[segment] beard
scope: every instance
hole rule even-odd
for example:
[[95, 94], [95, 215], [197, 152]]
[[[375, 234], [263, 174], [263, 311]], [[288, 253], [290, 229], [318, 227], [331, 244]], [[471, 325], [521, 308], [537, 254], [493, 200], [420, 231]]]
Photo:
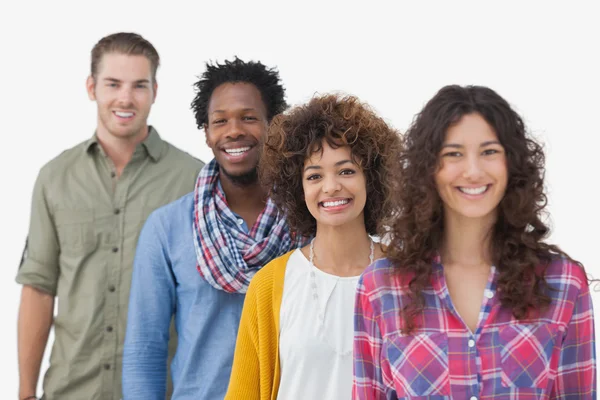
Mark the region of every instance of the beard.
[[240, 186], [247, 186], [255, 184], [258, 182], [258, 170], [256, 166], [250, 170], [241, 174], [237, 175], [231, 174], [223, 168], [221, 168], [221, 172], [235, 185]]

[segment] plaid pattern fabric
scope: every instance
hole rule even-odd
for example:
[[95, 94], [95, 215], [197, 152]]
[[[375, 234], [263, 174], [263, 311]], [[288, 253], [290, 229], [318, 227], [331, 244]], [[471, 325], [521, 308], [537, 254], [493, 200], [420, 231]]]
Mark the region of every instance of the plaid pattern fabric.
[[425, 307], [417, 321], [419, 329], [409, 336], [401, 334], [403, 323], [399, 314], [408, 299], [405, 289], [408, 279], [398, 275], [389, 261], [384, 259], [376, 262], [366, 270], [359, 281], [355, 310], [354, 366], [353, 399], [367, 400], [418, 399], [578, 399], [596, 399], [596, 365], [594, 327], [592, 301], [585, 273], [579, 266], [565, 259], [556, 259], [546, 271], [546, 280], [553, 289], [546, 292], [552, 300], [549, 307], [522, 321], [515, 320], [510, 311], [501, 306], [496, 291], [497, 271], [493, 267], [486, 287], [477, 330], [471, 334], [456, 311], [450, 298], [439, 259], [435, 261], [430, 286], [424, 291]]
[[272, 260], [300, 244], [291, 237], [285, 219], [279, 213], [270, 198], [248, 234], [238, 227], [238, 219], [228, 207], [225, 196], [217, 183], [219, 167], [214, 159], [201, 170], [197, 180], [194, 193], [193, 228], [198, 271], [209, 284], [217, 289], [233, 293], [245, 293], [252, 277], [260, 268]]

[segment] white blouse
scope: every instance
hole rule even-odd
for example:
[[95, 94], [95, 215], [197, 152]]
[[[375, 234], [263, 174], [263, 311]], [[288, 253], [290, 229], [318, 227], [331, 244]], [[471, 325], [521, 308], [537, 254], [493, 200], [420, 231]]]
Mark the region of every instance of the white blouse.
[[[314, 267], [319, 303], [317, 307], [311, 286], [310, 262], [298, 248], [289, 258], [285, 274], [280, 316], [279, 349], [281, 374], [277, 400], [318, 399], [336, 399], [349, 400], [351, 396], [353, 373], [352, 367], [353, 323], [354, 305], [357, 283], [360, 276], [348, 277], [340, 277], [326, 273]], [[319, 321], [319, 315], [323, 315], [323, 321]]]

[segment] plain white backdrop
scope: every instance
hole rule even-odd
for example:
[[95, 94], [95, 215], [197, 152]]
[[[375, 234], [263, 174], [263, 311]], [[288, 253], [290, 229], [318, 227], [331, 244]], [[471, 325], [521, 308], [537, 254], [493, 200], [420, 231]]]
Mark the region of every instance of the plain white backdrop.
[[[0, 217], [1, 252], [0, 285], [2, 324], [0, 331], [0, 399], [16, 398], [18, 385], [16, 327], [20, 288], [14, 281], [28, 229], [32, 188], [40, 167], [59, 153], [92, 136], [96, 121], [96, 105], [88, 100], [84, 84], [88, 74], [91, 47], [103, 36], [118, 31], [135, 31], [154, 43], [163, 61], [158, 73], [158, 97], [149, 119], [165, 139], [207, 162], [212, 156], [197, 128], [189, 105], [194, 96], [193, 85], [208, 60], [222, 61], [237, 55], [245, 60], [253, 59], [278, 68], [291, 105], [307, 101], [313, 94], [334, 91], [355, 94], [371, 105], [394, 126], [403, 132], [426, 101], [442, 86], [450, 83], [490, 85], [522, 114], [533, 134], [544, 143], [547, 153], [547, 184], [553, 232], [550, 239], [584, 264], [589, 273], [600, 279], [600, 263], [597, 258], [600, 221], [598, 206], [600, 76], [600, 26], [593, 1], [548, 2], [536, 1], [470, 2], [430, 2], [370, 1], [354, 5], [347, 1], [212, 1], [189, 2], [119, 1], [74, 2], [16, 1], [0, 5], [0, 128], [2, 135]], [[600, 287], [596, 286], [594, 295], [597, 333], [600, 327]], [[48, 365], [45, 353], [41, 376]]]

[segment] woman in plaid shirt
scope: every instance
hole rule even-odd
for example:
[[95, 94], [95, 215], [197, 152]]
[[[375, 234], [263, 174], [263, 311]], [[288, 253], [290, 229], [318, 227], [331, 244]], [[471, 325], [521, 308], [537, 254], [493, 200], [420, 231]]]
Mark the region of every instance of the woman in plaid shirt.
[[504, 99], [487, 87], [447, 86], [441, 89], [416, 117], [405, 138], [405, 150], [401, 156], [403, 167], [398, 176], [398, 216], [388, 224], [390, 242], [387, 257], [369, 266], [360, 279], [355, 309], [354, 367], [353, 399], [596, 399], [594, 320], [588, 281], [583, 267], [557, 247], [543, 242], [550, 230], [541, 217], [547, 200], [543, 190], [544, 156], [541, 146], [527, 136], [523, 121]]

